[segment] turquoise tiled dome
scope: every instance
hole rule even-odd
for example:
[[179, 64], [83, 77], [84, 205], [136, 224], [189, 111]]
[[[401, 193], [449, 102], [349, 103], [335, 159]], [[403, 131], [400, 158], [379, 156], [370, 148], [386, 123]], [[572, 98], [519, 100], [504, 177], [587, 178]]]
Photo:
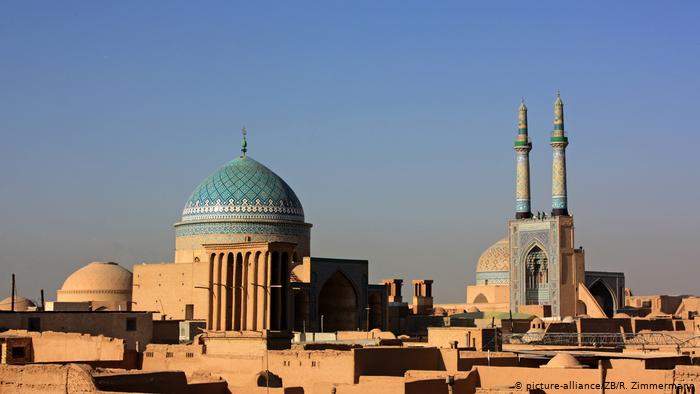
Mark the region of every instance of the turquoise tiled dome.
[[222, 220], [245, 221], [266, 220], [304, 222], [304, 215], [302, 205], [294, 192], [284, 180], [262, 164], [247, 156], [241, 156], [229, 162], [204, 180], [194, 191], [187, 202], [183, 211], [182, 222], [195, 221]]

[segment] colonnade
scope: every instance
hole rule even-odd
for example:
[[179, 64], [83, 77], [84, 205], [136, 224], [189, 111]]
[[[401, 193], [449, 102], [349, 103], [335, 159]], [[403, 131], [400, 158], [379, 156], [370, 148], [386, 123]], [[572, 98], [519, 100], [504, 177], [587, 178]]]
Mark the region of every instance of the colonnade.
[[218, 250], [209, 254], [209, 293], [207, 326], [209, 330], [226, 331], [254, 331], [287, 329], [287, 303], [289, 288], [288, 274], [291, 261], [291, 253], [261, 249], [240, 251], [232, 250]]

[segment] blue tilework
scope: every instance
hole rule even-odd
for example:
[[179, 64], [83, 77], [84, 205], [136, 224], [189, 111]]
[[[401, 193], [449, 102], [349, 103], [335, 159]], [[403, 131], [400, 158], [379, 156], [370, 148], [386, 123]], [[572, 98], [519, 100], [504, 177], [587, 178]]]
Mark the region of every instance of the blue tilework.
[[249, 157], [239, 157], [229, 162], [204, 180], [194, 191], [188, 200], [183, 211], [182, 221], [223, 220], [227, 219], [244, 220], [275, 220], [304, 222], [304, 215], [302, 205], [294, 192], [284, 180], [262, 164]]

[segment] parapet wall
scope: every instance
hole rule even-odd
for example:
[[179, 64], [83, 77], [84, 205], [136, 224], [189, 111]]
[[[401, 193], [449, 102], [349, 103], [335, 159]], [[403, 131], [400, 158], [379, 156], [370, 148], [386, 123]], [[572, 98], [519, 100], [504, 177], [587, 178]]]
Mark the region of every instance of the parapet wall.
[[231, 387], [250, 387], [255, 385], [258, 374], [267, 369], [282, 379], [285, 387], [310, 386], [316, 383], [340, 383], [353, 384], [353, 351], [345, 350], [305, 350], [301, 349], [279, 350], [261, 350], [255, 342], [246, 354], [242, 346], [243, 342], [238, 342], [232, 353], [224, 353], [225, 343], [234, 341], [219, 340], [218, 354], [212, 354], [200, 345], [149, 345], [144, 354], [143, 369], [148, 371], [169, 370], [182, 370], [188, 377], [203, 374], [224, 378]]
[[632, 319], [632, 327], [635, 333], [637, 333], [643, 330], [654, 331], [674, 331], [674, 325], [673, 320], [669, 319]]
[[29, 332], [22, 330], [11, 330], [2, 334], [10, 340], [14, 337], [31, 338], [31, 352], [33, 356], [30, 361], [36, 363], [92, 362], [97, 361], [122, 361], [124, 357], [125, 344], [123, 339], [110, 338], [102, 336], [93, 336], [85, 334], [54, 332]]
[[150, 343], [153, 329], [152, 314], [144, 312], [104, 312], [100, 311], [92, 312], [14, 312], [0, 311], [0, 327], [5, 329], [0, 331], [13, 329], [39, 331], [68, 332], [96, 335], [104, 335], [110, 337], [124, 339], [128, 350], [142, 351], [146, 344]]
[[577, 321], [578, 327], [578, 332], [583, 333], [620, 333], [620, 327], [627, 333], [633, 332], [633, 326], [630, 322], [630, 318], [585, 318]]
[[423, 370], [444, 371], [446, 367], [439, 349], [432, 347], [401, 347], [397, 348], [385, 347], [373, 347], [369, 348], [354, 349], [354, 368], [355, 382], [358, 382], [360, 376], [403, 376], [407, 370]]
[[93, 393], [97, 392], [94, 381], [87, 367], [79, 365], [56, 365], [48, 364], [42, 365], [34, 364], [32, 365], [18, 366], [0, 365], [0, 391], [4, 394], [54, 394], [77, 393]]

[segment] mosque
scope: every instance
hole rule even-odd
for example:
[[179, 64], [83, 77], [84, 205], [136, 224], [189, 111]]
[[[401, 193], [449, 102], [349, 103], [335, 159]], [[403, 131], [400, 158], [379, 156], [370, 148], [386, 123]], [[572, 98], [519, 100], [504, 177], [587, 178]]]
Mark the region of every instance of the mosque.
[[[401, 295], [402, 279], [385, 279], [382, 284], [369, 284], [368, 279], [368, 260], [310, 257], [311, 224], [306, 222], [301, 202], [290, 186], [270, 169], [247, 155], [248, 147], [244, 128], [240, 156], [225, 164], [201, 182], [186, 201], [180, 221], [175, 224], [175, 250], [173, 263], [134, 264], [133, 273], [115, 263], [93, 262], [70, 275], [57, 293], [57, 301], [48, 303], [47, 310], [134, 311], [152, 312], [155, 320], [204, 320], [207, 330], [244, 332], [299, 331], [325, 332], [381, 329], [399, 332], [420, 320], [422, 326], [438, 324], [448, 308], [433, 304], [431, 280], [413, 280], [413, 305], [403, 302]], [[523, 101], [519, 107], [518, 132], [514, 146], [516, 157], [516, 187], [515, 216], [508, 223], [506, 236], [485, 250], [479, 259], [476, 270], [476, 283], [466, 287], [466, 304], [459, 304], [450, 312], [508, 312], [558, 319], [570, 316], [611, 317], [625, 306], [624, 274], [616, 272], [585, 271], [585, 249], [575, 247], [574, 220], [568, 209], [566, 159], [568, 136], [564, 128], [564, 105], [558, 94], [554, 106], [554, 127], [549, 141], [552, 149], [552, 181], [551, 214], [533, 214], [531, 209], [529, 155], [533, 145], [528, 134], [527, 109]], [[439, 318], [407, 321], [416, 316]], [[17, 302], [17, 306], [30, 308], [29, 304]]]
[[564, 127], [564, 106], [558, 93], [554, 105], [554, 125], [550, 140], [552, 151], [552, 171], [551, 214], [540, 213], [533, 215], [531, 210], [529, 154], [533, 146], [528, 134], [527, 107], [521, 102], [518, 121], [518, 132], [514, 145], [516, 156], [516, 192], [515, 217], [509, 221], [507, 236], [495, 243], [483, 252], [479, 259], [476, 270], [476, 284], [467, 287], [467, 306], [484, 311], [519, 312], [545, 317], [561, 318], [571, 316], [611, 317], [625, 305], [625, 293], [624, 274], [616, 272], [585, 271], [585, 249], [575, 247], [574, 228], [574, 217], [569, 213], [567, 193], [566, 150], [569, 143]]
[[167, 264], [136, 264], [133, 273], [133, 310], [154, 311], [156, 319], [191, 320], [206, 320], [208, 330], [237, 331], [294, 330], [337, 331], [384, 327], [386, 305], [384, 285], [368, 285], [368, 261], [310, 257], [310, 223], [305, 222], [303, 207], [294, 191], [281, 177], [248, 155], [244, 129], [240, 156], [221, 167], [199, 184], [185, 204], [181, 221], [175, 224], [175, 262]]

